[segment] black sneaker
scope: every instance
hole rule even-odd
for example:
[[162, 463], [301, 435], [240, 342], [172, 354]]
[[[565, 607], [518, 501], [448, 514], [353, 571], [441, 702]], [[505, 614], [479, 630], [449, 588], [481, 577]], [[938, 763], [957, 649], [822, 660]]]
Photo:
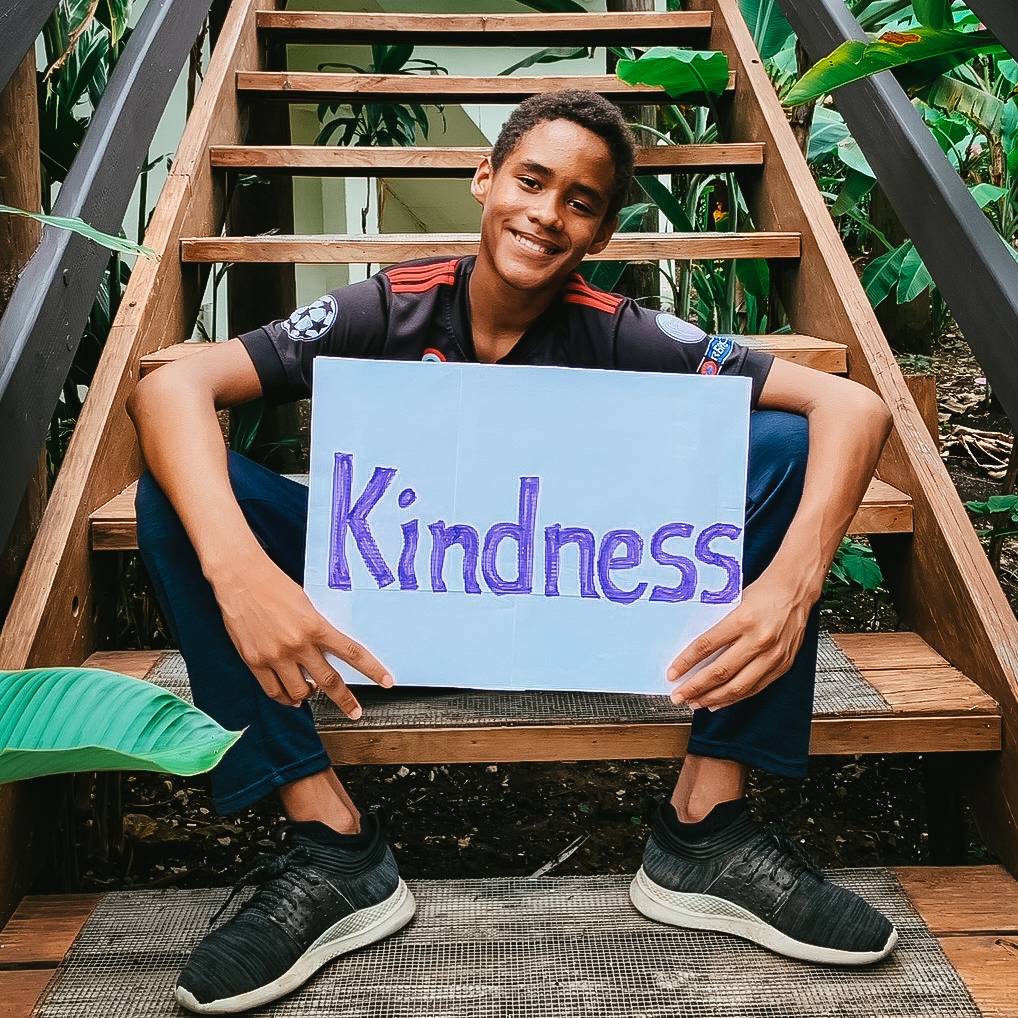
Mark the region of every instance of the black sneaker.
[[888, 919], [853, 892], [829, 881], [784, 833], [754, 820], [743, 804], [725, 825], [694, 841], [681, 838], [670, 802], [659, 803], [640, 869], [630, 887], [630, 899], [638, 911], [653, 920], [681, 927], [719, 931], [737, 935], [788, 957], [836, 965], [867, 965], [886, 957], [897, 943], [897, 931]]
[[415, 914], [415, 900], [399, 875], [396, 862], [383, 836], [376, 814], [365, 814], [356, 848], [339, 847], [298, 832], [292, 823], [283, 826], [283, 855], [265, 857], [237, 881], [226, 901], [209, 923], [210, 928], [246, 883], [261, 884], [230, 920], [208, 934], [194, 949], [177, 980], [174, 997], [184, 1007], [194, 1012], [215, 1014], [239, 1012], [274, 1000], [299, 987], [328, 960], [386, 937], [403, 927]]

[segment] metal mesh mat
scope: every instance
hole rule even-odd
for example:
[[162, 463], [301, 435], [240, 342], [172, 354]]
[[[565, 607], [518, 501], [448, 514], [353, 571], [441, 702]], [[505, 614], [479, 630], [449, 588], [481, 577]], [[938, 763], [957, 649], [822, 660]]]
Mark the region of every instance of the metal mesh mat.
[[[900, 935], [896, 949], [879, 964], [857, 968], [826, 966], [789, 959], [731, 935], [671, 928], [645, 919], [628, 903], [629, 876], [561, 877], [409, 882], [419, 906], [415, 919], [400, 934], [330, 962], [297, 991], [250, 1014], [308, 1018], [589, 1018], [624, 1016], [644, 1018], [829, 1018], [834, 1015], [876, 1018], [978, 1018], [981, 1012], [890, 870], [862, 868], [827, 870], [833, 880], [858, 892], [893, 921]], [[183, 1015], [172, 995], [175, 978], [228, 889], [115, 892], [104, 895], [40, 1000], [33, 1018], [152, 1018]], [[251, 892], [244, 890], [225, 916], [232, 916]]]
[[[373, 686], [357, 686], [357, 695], [365, 710], [357, 728], [456, 727], [525, 724], [580, 724], [657, 723], [690, 719], [690, 708], [675, 706], [665, 695], [533, 691], [501, 692], [428, 688], [383, 690]], [[888, 702], [866, 682], [857, 669], [827, 633], [821, 633], [814, 701], [814, 715], [890, 712]], [[191, 697], [185, 665], [179, 653], [165, 653], [146, 678], [189, 701]], [[346, 723], [346, 719], [326, 695], [319, 693], [311, 702], [317, 726], [326, 728]]]

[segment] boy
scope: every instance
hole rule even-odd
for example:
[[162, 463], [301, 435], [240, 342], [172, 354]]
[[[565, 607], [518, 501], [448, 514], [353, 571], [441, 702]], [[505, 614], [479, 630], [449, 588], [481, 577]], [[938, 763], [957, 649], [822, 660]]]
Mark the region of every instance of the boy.
[[[667, 673], [673, 700], [694, 708], [691, 741], [671, 800], [660, 804], [630, 898], [641, 912], [663, 923], [735, 933], [789, 956], [836, 964], [867, 964], [889, 954], [898, 936], [890, 922], [853, 893], [824, 879], [784, 837], [756, 823], [743, 798], [748, 765], [796, 779], [806, 775], [816, 656], [819, 595], [832, 558], [860, 502], [890, 428], [890, 415], [878, 396], [856, 383], [771, 357], [586, 284], [575, 270], [583, 258], [607, 246], [633, 172], [634, 139], [616, 107], [593, 92], [571, 90], [530, 98], [514, 111], [470, 184], [483, 213], [477, 257], [421, 259], [391, 267], [321, 298], [290, 316], [151, 374], [135, 388], [128, 405], [147, 465], [137, 493], [139, 548], [189, 671], [195, 703], [229, 728], [251, 728], [211, 775], [218, 812], [237, 812], [275, 789], [287, 816], [289, 851], [258, 869], [268, 879], [237, 914], [198, 944], [177, 981], [177, 1001], [194, 1012], [233, 1012], [262, 1004], [296, 988], [331, 957], [388, 935], [409, 921], [415, 907], [373, 813], [362, 817], [329, 764], [305, 701], [319, 687], [355, 722], [362, 709], [321, 652], [328, 649], [386, 688], [394, 681], [373, 654], [322, 619], [301, 590], [307, 489], [224, 449], [214, 410], [259, 397], [278, 402], [308, 396], [317, 354], [749, 375], [753, 382], [743, 602], [675, 659]], [[684, 684], [683, 674], [716, 651], [721, 654]]]

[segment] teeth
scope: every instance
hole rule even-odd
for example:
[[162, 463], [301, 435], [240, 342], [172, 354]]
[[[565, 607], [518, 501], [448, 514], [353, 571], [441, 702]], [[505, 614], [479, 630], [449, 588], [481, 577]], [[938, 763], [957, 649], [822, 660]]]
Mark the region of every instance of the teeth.
[[531, 250], [541, 253], [548, 254], [554, 253], [555, 249], [538, 244], [518, 233], [513, 232], [513, 235], [519, 243]]

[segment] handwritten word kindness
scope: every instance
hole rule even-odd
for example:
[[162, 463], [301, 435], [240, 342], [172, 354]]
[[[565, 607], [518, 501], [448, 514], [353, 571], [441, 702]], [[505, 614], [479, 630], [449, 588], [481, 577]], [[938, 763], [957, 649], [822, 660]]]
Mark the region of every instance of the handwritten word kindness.
[[[697, 528], [687, 522], [665, 522], [647, 537], [632, 528], [609, 529], [599, 536], [585, 527], [556, 522], [542, 528], [542, 547], [538, 547], [538, 510], [542, 480], [539, 476], [520, 476], [516, 521], [496, 523], [485, 530], [463, 522], [448, 523], [441, 518], [425, 525], [430, 538], [423, 537], [420, 519], [402, 521], [399, 559], [386, 560], [372, 529], [371, 514], [385, 499], [395, 496], [399, 509], [409, 511], [418, 497], [414, 488], [394, 486], [397, 467], [375, 466], [367, 483], [358, 494], [353, 491], [354, 455], [335, 453], [330, 522], [328, 587], [346, 591], [352, 590], [350, 555], [357, 554], [379, 590], [397, 583], [400, 590], [415, 591], [423, 587], [437, 593], [447, 592], [446, 563], [449, 550], [456, 545], [461, 563], [462, 588], [467, 594], [524, 595], [559, 597], [563, 588], [584, 598], [602, 598], [625, 606], [645, 597], [652, 602], [682, 602], [696, 599], [705, 604], [725, 605], [737, 599], [741, 580], [739, 560], [714, 549], [713, 542], [737, 540], [742, 529], [721, 521]], [[640, 566], [653, 568], [654, 564], [675, 570], [667, 585], [640, 579]], [[514, 551], [515, 576], [502, 576], [497, 565], [500, 548], [507, 542]], [[563, 575], [562, 550], [568, 546], [575, 547], [576, 574]], [[534, 589], [535, 559], [543, 564], [543, 588]], [[713, 567], [706, 576], [715, 589], [709, 589], [701, 578], [702, 566]], [[382, 544], [395, 548], [395, 534], [386, 534]]]

